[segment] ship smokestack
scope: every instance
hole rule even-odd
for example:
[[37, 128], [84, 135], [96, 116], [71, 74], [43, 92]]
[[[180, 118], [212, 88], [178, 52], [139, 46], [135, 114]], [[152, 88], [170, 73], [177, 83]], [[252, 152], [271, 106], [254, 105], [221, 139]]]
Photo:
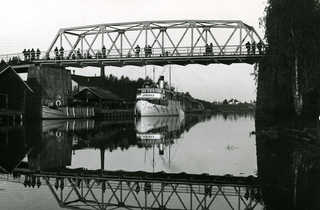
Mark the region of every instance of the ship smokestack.
[[160, 76], [158, 81], [159, 87], [159, 88], [164, 89], [164, 76]]

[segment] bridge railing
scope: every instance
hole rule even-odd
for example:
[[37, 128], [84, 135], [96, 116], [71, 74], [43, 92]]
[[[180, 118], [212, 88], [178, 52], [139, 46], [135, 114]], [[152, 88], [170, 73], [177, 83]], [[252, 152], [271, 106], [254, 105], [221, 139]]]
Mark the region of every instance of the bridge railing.
[[[125, 58], [133, 58], [142, 57], [140, 58], [149, 57], [170, 57], [174, 56], [175, 57], [186, 56], [190, 57], [195, 56], [232, 56], [239, 55], [237, 56], [245, 55], [249, 55], [245, 46], [234, 45], [230, 45], [222, 49], [217, 46], [212, 47], [212, 51], [207, 52], [205, 47], [193, 47], [195, 48], [187, 47], [180, 47], [176, 48], [172, 47], [162, 48], [152, 48], [150, 53], [146, 52], [142, 47], [138, 53], [129, 48], [123, 49], [114, 49], [107, 51], [104, 53], [100, 50], [80, 51], [82, 50], [66, 51], [63, 52], [63, 59], [75, 60], [82, 59], [102, 59]], [[61, 58], [60, 53], [56, 54], [51, 52], [48, 57], [51, 59]], [[255, 55], [263, 53], [262, 49], [260, 53], [256, 48]], [[254, 53], [250, 53], [251, 55]]]
[[180, 47], [176, 48], [172, 47], [162, 48], [151, 48], [151, 53], [146, 51], [144, 48], [141, 48], [139, 54], [130, 48], [122, 49], [114, 49], [107, 51], [103, 53], [102, 50], [98, 50], [82, 51], [78, 49], [73, 51], [64, 51], [55, 53], [51, 52], [48, 56], [45, 51], [41, 51], [40, 54], [25, 54], [21, 53], [0, 55], [0, 60], [3, 60], [12, 64], [20, 64], [34, 62], [39, 62], [51, 60], [55, 60], [59, 61], [64, 60], [71, 60], [78, 61], [92, 59], [98, 60], [119, 59], [142, 58], [149, 58], [172, 57], [188, 57], [211, 56], [221, 57], [234, 56], [255, 56], [259, 55], [264, 54], [264, 49], [257, 49], [253, 52], [252, 50], [248, 51], [245, 45], [240, 46], [238, 45], [229, 45], [222, 48], [218, 46], [214, 46], [208, 50], [208, 48], [204, 47]]

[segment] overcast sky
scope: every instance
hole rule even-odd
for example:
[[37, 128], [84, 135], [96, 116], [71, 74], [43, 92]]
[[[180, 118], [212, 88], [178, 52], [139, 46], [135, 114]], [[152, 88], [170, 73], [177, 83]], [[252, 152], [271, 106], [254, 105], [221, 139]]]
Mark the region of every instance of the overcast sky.
[[[44, 51], [48, 48], [59, 28], [65, 27], [104, 23], [150, 20], [191, 19], [210, 19], [241, 20], [250, 25], [255, 27], [259, 34], [263, 36], [262, 32], [258, 25], [258, 20], [262, 15], [267, 0], [169, 0], [50, 0], [30, 0], [26, 1], [16, 0], [1, 1], [1, 6], [2, 10], [0, 14], [1, 23], [0, 40], [0, 54], [20, 52], [25, 48], [39, 48]], [[223, 65], [212, 64], [208, 66], [192, 65], [183, 67], [179, 66], [172, 66], [173, 72], [172, 82], [179, 90], [188, 91], [195, 97], [212, 101], [235, 97], [241, 100], [251, 100], [255, 99], [256, 92], [253, 77], [249, 75], [253, 70], [253, 66], [245, 64], [234, 64], [229, 66]], [[144, 77], [144, 68], [130, 66], [121, 68], [111, 67], [106, 68], [106, 74], [113, 74], [119, 76], [124, 75], [134, 79], [140, 77]], [[77, 74], [92, 75], [99, 74], [99, 71], [93, 68], [87, 68], [75, 71]], [[156, 67], [156, 74], [167, 73], [167, 67]], [[152, 67], [148, 67], [150, 77], [152, 73]]]

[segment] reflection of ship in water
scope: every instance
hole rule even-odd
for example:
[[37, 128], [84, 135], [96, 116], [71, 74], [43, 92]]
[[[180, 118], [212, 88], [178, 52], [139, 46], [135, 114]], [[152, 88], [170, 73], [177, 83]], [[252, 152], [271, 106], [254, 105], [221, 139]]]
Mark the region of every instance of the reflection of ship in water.
[[[126, 150], [133, 146], [142, 147], [149, 147], [147, 141], [143, 142], [136, 135], [136, 129], [133, 121], [106, 121], [84, 120], [47, 120], [40, 123], [28, 124], [24, 126], [12, 128], [6, 128], [4, 127], [0, 129], [0, 143], [1, 155], [0, 166], [9, 170], [22, 165], [31, 169], [44, 170], [51, 170], [65, 168], [71, 165], [72, 154], [81, 149], [90, 148], [99, 149], [101, 157], [101, 168], [104, 169], [104, 155], [106, 150], [112, 151], [116, 149]], [[177, 118], [163, 118], [159, 121], [151, 121], [151, 128], [148, 124], [140, 125], [144, 127], [141, 133], [150, 131], [154, 132], [153, 128], [160, 128], [164, 146], [173, 143], [173, 139], [177, 138], [182, 134], [184, 130], [188, 130], [194, 125], [205, 118], [196, 115], [187, 117], [184, 121]], [[145, 122], [139, 121], [137, 125]]]
[[166, 161], [169, 169], [171, 165], [171, 145], [174, 144], [176, 139], [180, 138], [185, 129], [185, 121], [184, 117], [142, 117], [137, 119], [135, 125], [136, 129], [136, 134], [138, 141], [138, 145], [145, 148], [144, 160], [147, 161], [147, 154], [149, 150], [152, 150], [152, 163], [153, 173], [155, 170], [155, 149], [158, 148], [158, 153], [162, 160], [166, 165]]
[[142, 117], [136, 120], [136, 129], [137, 133], [136, 135], [138, 139], [138, 144], [143, 146], [146, 148], [150, 148], [154, 146], [154, 145], [158, 145], [159, 149], [159, 154], [162, 155], [164, 147], [174, 143], [174, 139], [179, 138], [183, 131], [184, 125], [184, 119], [179, 117]]

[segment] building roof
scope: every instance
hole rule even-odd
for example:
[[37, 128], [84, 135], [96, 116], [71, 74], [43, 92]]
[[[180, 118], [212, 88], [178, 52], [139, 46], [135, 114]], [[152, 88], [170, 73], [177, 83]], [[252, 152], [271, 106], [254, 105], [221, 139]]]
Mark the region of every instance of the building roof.
[[108, 90], [103, 89], [98, 87], [84, 87], [80, 92], [75, 95], [79, 95], [84, 92], [87, 91], [91, 92], [93, 94], [99, 98], [103, 100], [108, 100], [119, 101], [123, 100], [120, 97]]
[[32, 94], [33, 92], [33, 91], [26, 82], [22, 80], [22, 79], [16, 72], [13, 68], [4, 62], [0, 62], [0, 76], [4, 73], [8, 71], [12, 72], [13, 74], [14, 75], [15, 75], [18, 80], [20, 80], [27, 90], [29, 90]]
[[92, 87], [102, 87], [104, 84], [104, 82], [102, 78], [100, 77], [89, 77], [77, 75], [71, 75], [72, 80], [76, 82], [79, 86]]

